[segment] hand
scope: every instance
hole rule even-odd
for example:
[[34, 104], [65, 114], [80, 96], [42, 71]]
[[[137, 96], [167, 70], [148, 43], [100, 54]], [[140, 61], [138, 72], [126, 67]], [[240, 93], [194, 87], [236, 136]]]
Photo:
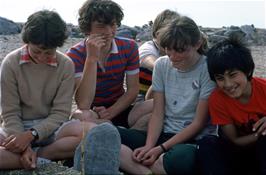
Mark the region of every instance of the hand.
[[97, 113], [91, 110], [83, 110], [77, 109], [72, 116], [72, 118], [79, 119], [80, 121], [93, 122], [97, 119], [99, 118]]
[[28, 146], [24, 152], [23, 152], [21, 156], [20, 161], [22, 165], [25, 169], [32, 169], [36, 168], [36, 160], [37, 154], [32, 150], [30, 146]]
[[34, 137], [32, 136], [30, 131], [25, 131], [25, 132], [12, 135], [11, 135], [5, 139], [1, 146], [5, 147], [8, 151], [15, 153], [20, 153], [26, 150], [26, 149], [30, 144]]
[[163, 152], [162, 148], [158, 146], [156, 147], [155, 147], [150, 150], [144, 155], [143, 159], [142, 164], [146, 166], [150, 166], [154, 164], [154, 163]]
[[111, 120], [112, 118], [111, 114], [108, 109], [107, 109], [103, 106], [95, 107], [97, 106], [93, 107], [93, 111], [95, 111], [98, 115], [100, 119], [104, 119]]
[[145, 146], [138, 148], [133, 151], [132, 158], [134, 161], [141, 163], [144, 159], [145, 154], [151, 149], [150, 147], [145, 145]]
[[257, 131], [256, 132], [255, 136], [259, 136], [261, 135], [265, 136], [266, 134], [266, 117], [264, 117], [262, 118], [256, 122], [253, 126], [253, 131]]
[[106, 45], [106, 39], [104, 35], [98, 34], [91, 34], [86, 40], [85, 44], [86, 46], [86, 50], [88, 55], [86, 56], [89, 56], [93, 58], [94, 59], [96, 59], [93, 61], [99, 61], [99, 60], [101, 57], [101, 53], [102, 53], [101, 49]]
[[6, 138], [5, 137], [5, 136], [0, 134], [0, 145], [1, 147]]

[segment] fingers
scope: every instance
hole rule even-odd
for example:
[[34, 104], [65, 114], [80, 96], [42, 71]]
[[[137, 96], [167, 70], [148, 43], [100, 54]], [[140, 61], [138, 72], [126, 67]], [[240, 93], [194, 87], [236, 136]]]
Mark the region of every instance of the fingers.
[[36, 168], [37, 157], [36, 153], [33, 153], [31, 156], [31, 168]]
[[132, 156], [133, 160], [138, 161], [136, 162], [141, 162], [141, 157], [139, 155], [141, 151], [140, 149], [136, 149], [135, 151], [134, 149]]
[[12, 152], [17, 153], [24, 151], [22, 149], [21, 151], [20, 145], [17, 145], [15, 141], [16, 139], [16, 137], [9, 137], [12, 139], [8, 139], [7, 142], [6, 142], [2, 145], [8, 150]]
[[89, 54], [91, 55], [95, 53], [100, 51], [100, 49], [106, 45], [107, 40], [105, 36], [103, 35], [97, 34], [93, 34], [89, 36], [90, 37], [86, 39], [86, 47]]
[[7, 139], [3, 145], [6, 149], [14, 153], [20, 153], [24, 151], [25, 151], [26, 147], [27, 149], [28, 144], [24, 144], [26, 143], [22, 141], [24, 141], [23, 138], [19, 138], [16, 136], [13, 135], [8, 138]]
[[22, 155], [20, 160], [22, 165], [25, 169], [32, 169], [36, 168], [36, 153], [31, 150], [31, 148], [28, 148]]
[[93, 108], [93, 112], [94, 110], [97, 114], [98, 113], [101, 111], [105, 110], [106, 108], [104, 106], [100, 106], [98, 107], [94, 106]]
[[110, 119], [110, 113], [104, 106], [100, 106], [98, 107], [93, 107], [93, 111], [95, 111], [98, 115], [100, 119]]
[[13, 135], [8, 136], [10, 137], [5, 138], [2, 144], [5, 148], [6, 146], [9, 142], [15, 138], [15, 136]]
[[262, 118], [256, 122], [253, 126], [253, 131], [255, 132], [256, 130], [256, 134], [254, 135], [258, 136], [261, 135], [265, 136], [266, 134], [266, 117], [264, 117]]
[[133, 159], [134, 160], [138, 162], [141, 162], [146, 158], [144, 157], [147, 151], [146, 150], [142, 148], [137, 148], [139, 149], [134, 150], [133, 155], [132, 153]]
[[261, 125], [260, 126], [257, 131], [256, 134], [257, 136], [261, 135], [265, 136], [266, 134], [266, 123], [264, 123]]
[[142, 161], [142, 164], [146, 166], [149, 166], [153, 164], [155, 160], [155, 157], [153, 156], [148, 156], [147, 158]]

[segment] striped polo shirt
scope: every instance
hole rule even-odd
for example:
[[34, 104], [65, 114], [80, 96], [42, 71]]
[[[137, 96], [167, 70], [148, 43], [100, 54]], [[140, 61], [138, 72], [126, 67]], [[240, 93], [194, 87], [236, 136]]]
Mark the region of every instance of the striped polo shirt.
[[[133, 75], [139, 73], [139, 58], [138, 47], [134, 40], [124, 38], [120, 37], [115, 37], [112, 43], [112, 48], [107, 60], [103, 66], [105, 68], [101, 68], [98, 63], [97, 70], [97, 81], [95, 97], [92, 106], [109, 106], [113, 104], [123, 95], [125, 91], [123, 86], [124, 82], [124, 74]], [[67, 55], [71, 58], [75, 65], [75, 77], [78, 78], [82, 76], [86, 57], [85, 39], [71, 48], [67, 51]]]

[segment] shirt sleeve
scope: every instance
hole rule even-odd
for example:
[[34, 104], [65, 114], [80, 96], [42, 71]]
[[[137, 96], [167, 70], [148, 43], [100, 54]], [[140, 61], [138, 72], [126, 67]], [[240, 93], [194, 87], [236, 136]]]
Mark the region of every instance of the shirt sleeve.
[[126, 69], [126, 73], [129, 75], [133, 75], [139, 73], [139, 58], [138, 45], [133, 40], [131, 41], [130, 42], [130, 46], [129, 50], [130, 50], [127, 56], [128, 58], [127, 66]]
[[203, 64], [202, 70], [204, 71], [201, 72], [200, 85], [201, 83], [200, 99], [206, 100], [207, 99], [208, 99], [211, 93], [216, 86], [215, 82], [213, 82], [210, 78], [208, 71], [207, 64]]
[[11, 63], [11, 56], [7, 56], [3, 61], [1, 65], [1, 71], [0, 75], [1, 79], [0, 85], [1, 84], [0, 88], [1, 102], [1, 116], [3, 129], [8, 135], [22, 132], [24, 131], [24, 127], [22, 121], [21, 115], [20, 98], [18, 89], [18, 85], [17, 83], [15, 70], [11, 67], [16, 65]]
[[157, 49], [154, 45], [152, 41], [149, 41], [140, 46], [139, 51], [140, 63], [145, 60], [146, 57], [151, 56], [155, 56], [153, 57], [157, 58], [161, 55], [159, 55], [159, 51]]
[[86, 58], [86, 52], [85, 48], [84, 41], [83, 41], [79, 43], [69, 49], [66, 53], [66, 55], [70, 57], [74, 64], [75, 68], [75, 77], [78, 78], [76, 77], [81, 77], [83, 73], [84, 66]]
[[155, 91], [164, 92], [164, 77], [162, 77], [166, 74], [162, 71], [166, 69], [165, 64], [165, 62], [163, 60], [164, 56], [163, 58], [160, 58], [159, 59], [155, 61], [155, 64], [152, 77], [152, 90]]

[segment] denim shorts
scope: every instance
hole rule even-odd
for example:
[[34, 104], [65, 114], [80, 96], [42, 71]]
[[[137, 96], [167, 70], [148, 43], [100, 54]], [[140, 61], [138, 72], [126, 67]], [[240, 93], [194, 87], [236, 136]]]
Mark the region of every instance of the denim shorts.
[[[58, 132], [61, 128], [61, 127], [58, 129], [52, 134], [46, 138], [40, 141], [36, 141], [32, 142], [32, 147], [42, 147], [50, 144], [55, 141], [56, 136], [58, 133]], [[34, 126], [42, 121], [44, 119], [38, 119], [36, 120], [26, 120], [22, 121], [24, 128], [25, 131], [28, 130]], [[7, 133], [2, 129], [4, 128], [0, 127], [0, 135], [3, 135], [5, 138], [7, 135]]]

